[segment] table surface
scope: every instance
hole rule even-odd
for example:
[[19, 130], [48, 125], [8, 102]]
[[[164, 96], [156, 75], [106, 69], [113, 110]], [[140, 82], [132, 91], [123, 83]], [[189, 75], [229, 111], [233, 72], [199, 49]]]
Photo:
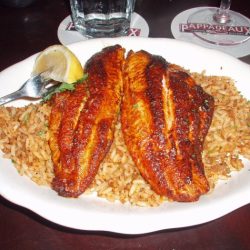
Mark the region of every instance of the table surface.
[[[201, 225], [180, 229], [164, 230], [147, 234], [130, 236], [106, 232], [100, 232], [80, 231], [62, 227], [48, 221], [28, 210], [11, 203], [0, 196], [0, 249], [88, 249], [163, 249], [175, 250], [184, 249], [250, 249], [250, 204], [247, 205], [221, 218]], [[36, 0], [32, 5], [22, 8], [15, 8], [0, 6], [1, 33], [0, 40], [0, 71], [13, 64], [53, 44], [59, 43], [57, 36], [57, 29], [61, 21], [70, 14], [69, 1], [59, 0]], [[193, 0], [188, 1], [178, 0], [137, 0], [135, 8], [136, 12], [143, 16], [149, 25], [150, 31], [149, 37], [167, 37], [172, 38], [170, 27], [171, 22], [176, 15], [182, 11], [191, 8], [201, 6], [217, 6], [219, 1]], [[245, 0], [233, 1], [231, 8], [249, 17], [250, 13], [250, 9]], [[250, 55], [241, 59], [250, 64]]]

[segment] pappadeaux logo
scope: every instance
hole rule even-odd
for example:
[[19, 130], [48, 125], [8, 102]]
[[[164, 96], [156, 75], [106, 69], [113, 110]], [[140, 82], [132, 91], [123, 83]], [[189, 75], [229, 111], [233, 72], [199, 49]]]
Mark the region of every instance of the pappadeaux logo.
[[181, 32], [200, 32], [214, 34], [222, 34], [239, 35], [250, 36], [250, 27], [246, 26], [233, 26], [221, 25], [217, 25], [202, 23], [181, 23], [179, 26], [180, 33]]
[[[128, 34], [128, 36], [140, 36], [141, 32], [141, 29], [135, 28], [130, 28]], [[68, 31], [76, 31], [75, 27], [73, 22], [69, 22], [66, 27], [65, 30]]]

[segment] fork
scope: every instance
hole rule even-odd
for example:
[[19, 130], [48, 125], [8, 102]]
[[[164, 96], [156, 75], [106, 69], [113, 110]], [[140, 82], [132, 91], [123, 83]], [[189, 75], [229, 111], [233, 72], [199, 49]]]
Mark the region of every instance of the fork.
[[57, 86], [56, 84], [51, 84], [53, 80], [43, 78], [41, 74], [40, 74], [33, 76], [26, 81], [21, 87], [21, 88], [14, 92], [5, 96], [0, 98], [0, 105], [2, 105], [12, 101], [26, 97], [32, 98], [33, 99], [37, 99], [41, 98], [45, 95], [53, 91]]

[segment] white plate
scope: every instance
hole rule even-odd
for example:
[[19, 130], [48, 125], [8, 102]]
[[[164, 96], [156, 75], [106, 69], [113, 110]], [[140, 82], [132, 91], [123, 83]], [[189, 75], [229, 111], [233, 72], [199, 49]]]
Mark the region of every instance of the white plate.
[[[35, 184], [26, 177], [20, 177], [12, 164], [10, 160], [0, 158], [0, 194], [7, 199], [14, 203], [27, 208], [47, 219], [58, 224], [77, 229], [90, 230], [99, 230], [130, 234], [134, 234], [145, 233], [164, 229], [177, 228], [195, 225], [213, 220], [222, 216], [250, 202], [250, 161], [244, 161], [245, 167], [242, 171], [233, 174], [233, 177], [226, 181], [218, 184], [213, 192], [207, 195], [202, 196], [198, 202], [188, 203], [167, 202], [156, 208], [149, 208], [131, 207], [129, 204], [123, 205], [118, 202], [114, 203], [109, 202], [94, 195], [83, 195], [77, 199], [70, 199], [59, 197], [55, 192], [48, 188], [44, 187], [40, 187]], [[187, 43], [170, 39], [140, 38], [116, 38], [114, 39], [99, 39], [86, 41], [69, 46], [76, 54], [83, 64], [94, 53], [100, 51], [103, 47], [119, 43], [127, 49], [139, 50], [144, 49], [152, 53], [163, 56], [167, 61], [178, 64], [194, 71], [199, 72], [206, 69], [207, 74], [231, 76], [235, 80], [239, 89], [246, 97], [250, 99], [250, 87], [249, 83], [250, 75], [250, 66], [226, 54]], [[0, 73], [0, 84], [5, 87], [0, 89], [0, 96], [8, 93], [18, 88], [28, 77], [31, 71], [35, 57], [35, 55], [21, 62], [10, 67]], [[22, 105], [26, 102], [15, 102], [14, 105]]]

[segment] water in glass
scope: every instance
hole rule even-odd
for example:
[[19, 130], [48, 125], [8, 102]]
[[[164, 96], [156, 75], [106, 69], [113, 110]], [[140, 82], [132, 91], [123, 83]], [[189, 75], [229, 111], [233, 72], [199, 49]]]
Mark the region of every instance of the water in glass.
[[70, 0], [72, 13], [72, 17], [76, 30], [85, 36], [90, 37], [114, 37], [127, 35], [130, 27], [131, 14], [132, 14], [134, 7], [135, 0]]

